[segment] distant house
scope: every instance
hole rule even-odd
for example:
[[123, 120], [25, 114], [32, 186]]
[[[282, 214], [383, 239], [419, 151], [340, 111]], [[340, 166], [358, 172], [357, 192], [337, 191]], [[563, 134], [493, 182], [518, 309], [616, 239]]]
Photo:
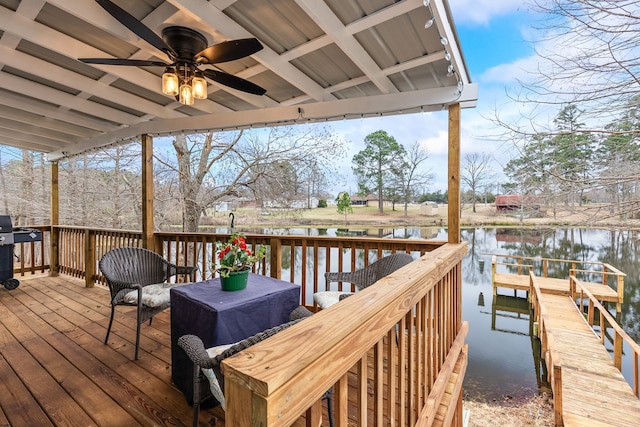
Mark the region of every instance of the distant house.
[[[351, 206], [356, 207], [368, 206], [371, 207], [378, 207], [378, 198], [377, 194], [370, 194], [364, 197], [355, 195], [350, 196]], [[384, 198], [383, 202], [383, 206], [387, 207], [392, 205], [392, 201]]]
[[293, 209], [299, 209], [316, 208], [318, 207], [319, 199], [314, 196], [306, 197], [301, 198], [291, 199], [276, 199], [264, 200], [263, 206], [266, 208]]
[[353, 207], [360, 206], [367, 206], [367, 199], [356, 195], [352, 195], [351, 197], [350, 195], [351, 206], [355, 206]]
[[240, 206], [246, 206], [249, 204], [255, 204], [255, 201], [243, 197], [229, 196], [224, 196], [216, 201], [212, 209], [207, 209], [204, 213], [208, 216], [215, 216], [215, 212], [223, 213], [237, 210]]
[[540, 205], [539, 201], [535, 196], [513, 195], [496, 195], [495, 206], [498, 211], [506, 211], [524, 209], [529, 209], [540, 210]]

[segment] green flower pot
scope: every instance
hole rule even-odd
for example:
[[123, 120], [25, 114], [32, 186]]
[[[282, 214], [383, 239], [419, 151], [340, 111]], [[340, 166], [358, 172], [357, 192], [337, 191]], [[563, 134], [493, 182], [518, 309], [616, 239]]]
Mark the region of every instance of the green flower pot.
[[223, 291], [238, 291], [246, 288], [249, 274], [250, 270], [243, 270], [245, 271], [231, 272], [229, 273], [229, 277], [221, 277], [221, 287]]

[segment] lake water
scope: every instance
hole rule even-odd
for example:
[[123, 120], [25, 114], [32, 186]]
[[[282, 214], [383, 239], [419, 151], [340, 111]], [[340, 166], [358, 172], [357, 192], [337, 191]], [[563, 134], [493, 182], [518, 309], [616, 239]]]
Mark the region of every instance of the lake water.
[[[501, 228], [462, 229], [461, 237], [469, 243], [469, 252], [463, 260], [463, 319], [469, 322], [470, 329], [467, 338], [469, 346], [469, 363], [464, 382], [465, 396], [476, 400], [499, 401], [527, 397], [549, 390], [544, 363], [540, 359], [540, 348], [538, 339], [532, 336], [532, 324], [524, 292], [520, 292], [517, 299], [513, 297], [513, 291], [502, 289], [494, 302], [491, 281], [491, 254], [505, 254], [573, 260], [606, 262], [625, 273], [625, 299], [622, 312], [618, 317], [620, 325], [636, 342], [640, 342], [640, 233], [636, 231], [577, 229], [545, 229]], [[354, 235], [378, 237], [447, 239], [446, 229], [437, 227], [417, 228], [391, 229], [267, 229], [250, 231], [268, 234], [337, 235]], [[623, 358], [623, 373], [628, 380], [632, 371], [630, 352], [625, 350]]]

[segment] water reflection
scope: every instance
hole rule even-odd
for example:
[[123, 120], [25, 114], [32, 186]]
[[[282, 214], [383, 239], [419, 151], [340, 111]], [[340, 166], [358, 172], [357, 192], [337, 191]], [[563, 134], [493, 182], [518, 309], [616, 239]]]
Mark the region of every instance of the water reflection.
[[[463, 261], [463, 318], [470, 322], [470, 332], [467, 339], [469, 346], [469, 366], [465, 379], [465, 393], [472, 398], [491, 400], [500, 400], [528, 395], [549, 390], [544, 362], [540, 358], [540, 343], [532, 334], [532, 321], [525, 295], [498, 295], [494, 298], [492, 293], [490, 263], [492, 254], [516, 255], [571, 260], [607, 262], [627, 274], [625, 281], [625, 300], [621, 313], [616, 317], [623, 328], [637, 343], [640, 337], [639, 322], [640, 305], [638, 275], [640, 264], [637, 232], [622, 230], [553, 229], [482, 228], [462, 230], [462, 238], [469, 242], [469, 252]], [[631, 378], [633, 368], [629, 350], [623, 355], [623, 373], [627, 379]], [[568, 276], [569, 265], [556, 265], [556, 273], [562, 277]], [[610, 339], [606, 344], [611, 353], [613, 347]], [[481, 294], [484, 304], [479, 304]], [[490, 313], [486, 308], [490, 303], [491, 309]], [[611, 333], [604, 333], [610, 338]]]

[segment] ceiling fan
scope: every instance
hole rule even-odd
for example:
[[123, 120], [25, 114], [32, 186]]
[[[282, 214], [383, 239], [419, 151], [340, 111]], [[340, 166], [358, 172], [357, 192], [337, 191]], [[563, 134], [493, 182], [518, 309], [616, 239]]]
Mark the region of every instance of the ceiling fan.
[[162, 77], [162, 93], [173, 96], [186, 106], [194, 103], [194, 98], [205, 99], [207, 94], [205, 77], [234, 89], [262, 96], [267, 90], [251, 82], [219, 70], [207, 69], [200, 70], [199, 66], [226, 62], [240, 59], [255, 53], [264, 48], [256, 38], [241, 39], [226, 41], [207, 47], [207, 39], [199, 32], [189, 28], [178, 26], [170, 26], [163, 29], [161, 38], [133, 16], [109, 0], [95, 0], [98, 4], [116, 19], [139, 37], [166, 54], [171, 62], [167, 63], [159, 61], [109, 58], [79, 58], [82, 62], [91, 64], [135, 66], [164, 66], [165, 71]]

